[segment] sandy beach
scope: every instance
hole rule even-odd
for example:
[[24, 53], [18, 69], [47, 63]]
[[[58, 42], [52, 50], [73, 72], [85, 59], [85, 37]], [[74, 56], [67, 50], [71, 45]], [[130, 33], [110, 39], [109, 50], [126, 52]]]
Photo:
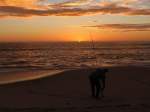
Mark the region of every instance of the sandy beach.
[[89, 83], [88, 76], [94, 69], [81, 69], [65, 71], [57, 74], [39, 79], [21, 82], [10, 84], [4, 85], [0, 85], [0, 112], [48, 112], [52, 111], [59, 112], [100, 112], [98, 111], [105, 112], [150, 112], [150, 68], [142, 67], [109, 67], [109, 73], [107, 73], [106, 88], [104, 93], [105, 97], [102, 99], [97, 99], [99, 100], [93, 99], [90, 95], [90, 87]]

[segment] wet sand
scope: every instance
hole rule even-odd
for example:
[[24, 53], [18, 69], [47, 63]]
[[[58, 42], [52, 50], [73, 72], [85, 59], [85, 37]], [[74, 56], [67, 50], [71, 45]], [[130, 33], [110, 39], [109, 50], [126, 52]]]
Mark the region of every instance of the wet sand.
[[110, 67], [109, 73], [107, 74], [106, 87], [104, 94], [106, 96], [102, 99], [97, 99], [99, 100], [93, 99], [90, 95], [90, 87], [89, 83], [88, 76], [94, 69], [83, 69], [73, 70], [67, 71], [50, 76], [39, 79], [21, 82], [16, 83], [12, 84], [2, 85], [0, 87], [0, 112], [47, 112], [51, 111], [62, 112], [95, 112], [99, 111], [106, 112], [150, 112], [150, 68], [142, 67]]

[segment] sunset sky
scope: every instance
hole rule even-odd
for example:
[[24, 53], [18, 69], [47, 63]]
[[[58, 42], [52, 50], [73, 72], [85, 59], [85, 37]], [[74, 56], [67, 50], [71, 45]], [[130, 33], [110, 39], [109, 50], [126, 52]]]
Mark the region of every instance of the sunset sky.
[[150, 0], [0, 0], [0, 42], [7, 41], [90, 41], [90, 34], [94, 40], [101, 41], [125, 41], [123, 40], [130, 41], [150, 41]]

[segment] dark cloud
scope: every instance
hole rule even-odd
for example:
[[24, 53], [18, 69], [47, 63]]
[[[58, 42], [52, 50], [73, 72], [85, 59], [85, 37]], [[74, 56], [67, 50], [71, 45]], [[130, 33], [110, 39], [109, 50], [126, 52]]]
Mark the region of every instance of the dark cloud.
[[107, 5], [109, 6], [104, 6], [102, 7], [98, 6], [92, 7], [94, 6], [87, 8], [59, 8], [45, 9], [41, 9], [27, 8], [15, 6], [0, 6], [0, 16], [17, 16], [21, 17], [32, 16], [49, 16], [53, 15], [58, 16], [77, 16], [93, 14], [116, 14], [133, 15], [150, 15], [150, 9], [135, 9], [127, 7], [120, 6], [116, 5]]
[[101, 29], [114, 29], [112, 30], [116, 29], [115, 30], [130, 31], [150, 31], [150, 23], [146, 23], [142, 24], [104, 24], [92, 26], [85, 26], [88, 27], [95, 27]]

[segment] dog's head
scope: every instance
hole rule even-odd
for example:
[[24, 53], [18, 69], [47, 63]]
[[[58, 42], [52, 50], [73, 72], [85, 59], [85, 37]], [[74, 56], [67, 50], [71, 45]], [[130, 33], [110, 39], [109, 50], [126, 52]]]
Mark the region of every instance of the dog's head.
[[96, 72], [97, 72], [101, 73], [99, 72], [103, 73], [107, 73], [109, 70], [105, 68], [104, 69], [98, 68], [97, 67]]

